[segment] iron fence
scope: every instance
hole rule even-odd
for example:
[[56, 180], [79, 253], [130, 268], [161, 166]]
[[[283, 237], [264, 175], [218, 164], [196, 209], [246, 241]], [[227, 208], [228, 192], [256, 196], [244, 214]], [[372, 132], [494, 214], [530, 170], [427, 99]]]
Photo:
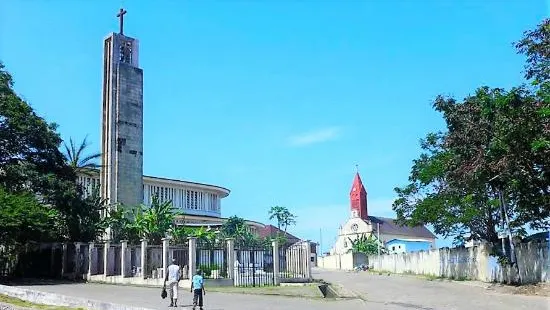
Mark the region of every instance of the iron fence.
[[213, 242], [198, 241], [196, 251], [196, 262], [197, 270], [201, 271], [204, 278], [215, 279], [226, 278], [228, 277], [227, 262], [227, 250], [225, 245], [222, 241]]
[[130, 276], [133, 276], [132, 277], [141, 275], [142, 270], [141, 265], [141, 247], [137, 246], [130, 246], [128, 251], [130, 256]]
[[146, 259], [147, 261], [146, 266], [147, 278], [163, 278], [162, 271], [162, 252], [163, 254], [162, 246], [153, 245], [147, 247], [147, 254]]
[[121, 245], [111, 245], [109, 251], [111, 252], [109, 256], [114, 258], [111, 260], [113, 261], [109, 262], [113, 264], [112, 271], [112, 275], [121, 275], [121, 267], [122, 263], [121, 259], [122, 249]]
[[188, 274], [187, 274], [189, 263], [189, 247], [188, 243], [183, 243], [185, 244], [181, 244], [170, 246], [169, 249], [169, 256], [173, 259], [174, 259], [176, 264], [180, 266], [182, 273], [182, 275], [184, 279], [188, 278]]
[[235, 286], [253, 287], [266, 286], [270, 286], [275, 284], [275, 278], [273, 264], [273, 248], [269, 246], [263, 246], [251, 247], [241, 246], [235, 250], [235, 264], [233, 267], [233, 277]]
[[62, 262], [62, 250], [60, 245], [52, 244], [44, 244], [31, 243], [17, 247], [4, 245], [0, 245], [0, 278], [20, 277], [39, 278], [52, 278], [61, 276]]
[[103, 274], [104, 272], [104, 247], [102, 246], [100, 246], [95, 248], [96, 250], [96, 258], [95, 256], [96, 262], [96, 266], [97, 266], [95, 271], [94, 274]]

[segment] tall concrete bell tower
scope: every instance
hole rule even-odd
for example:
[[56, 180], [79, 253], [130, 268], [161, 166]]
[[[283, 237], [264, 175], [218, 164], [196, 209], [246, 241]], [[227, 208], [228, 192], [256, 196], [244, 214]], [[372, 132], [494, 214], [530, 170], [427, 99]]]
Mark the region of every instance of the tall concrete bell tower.
[[143, 202], [143, 71], [139, 67], [138, 40], [124, 35], [123, 30], [123, 19], [126, 11], [121, 9], [117, 16], [120, 20], [120, 28], [119, 33], [111, 33], [104, 41], [103, 66], [102, 127], [102, 156], [100, 172], [101, 196], [110, 204], [120, 203], [128, 207], [133, 207]]

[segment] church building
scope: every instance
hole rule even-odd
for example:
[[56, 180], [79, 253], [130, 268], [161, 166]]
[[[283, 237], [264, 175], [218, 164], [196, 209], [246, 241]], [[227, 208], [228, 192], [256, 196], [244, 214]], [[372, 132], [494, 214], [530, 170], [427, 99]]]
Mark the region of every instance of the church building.
[[368, 209], [367, 192], [363, 184], [359, 173], [356, 173], [350, 193], [350, 217], [346, 223], [340, 227], [335, 245], [330, 251], [330, 255], [339, 254], [344, 254], [348, 252], [352, 249], [352, 242], [362, 236], [379, 238], [381, 245], [383, 245], [389, 253], [400, 253], [423, 250], [427, 250], [435, 248], [435, 242], [436, 236], [432, 233], [424, 226], [409, 227], [397, 225], [394, 219], [368, 215]]
[[[143, 147], [143, 71], [140, 67], [139, 58], [139, 40], [124, 34], [124, 16], [127, 10], [121, 9], [118, 14], [119, 22], [119, 32], [109, 34], [103, 41], [103, 75], [101, 141], [101, 169], [82, 172], [78, 177], [78, 182], [84, 187], [84, 195], [90, 195], [95, 187], [99, 187], [102, 196], [111, 206], [118, 204], [126, 208], [131, 208], [141, 204], [149, 206], [154, 195], [158, 197], [160, 202], [171, 201], [173, 206], [183, 212], [185, 216], [177, 217], [175, 225], [200, 226], [213, 228], [221, 226], [228, 219], [221, 217], [221, 200], [229, 195], [230, 190], [221, 186], [196, 182], [143, 175], [143, 157], [148, 153]], [[252, 232], [257, 232], [266, 225], [253, 221], [246, 221]]]

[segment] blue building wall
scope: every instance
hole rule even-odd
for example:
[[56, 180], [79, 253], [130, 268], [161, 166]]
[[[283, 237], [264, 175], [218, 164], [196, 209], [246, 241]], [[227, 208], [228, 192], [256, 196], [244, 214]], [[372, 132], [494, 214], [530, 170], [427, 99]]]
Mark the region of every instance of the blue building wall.
[[[430, 250], [431, 246], [431, 242], [427, 241], [415, 241], [398, 239], [394, 239], [386, 242], [386, 248], [391, 252], [408, 252], [419, 251], [423, 250], [426, 251]], [[395, 250], [392, 248], [395, 247]], [[401, 248], [398, 247], [401, 246]]]

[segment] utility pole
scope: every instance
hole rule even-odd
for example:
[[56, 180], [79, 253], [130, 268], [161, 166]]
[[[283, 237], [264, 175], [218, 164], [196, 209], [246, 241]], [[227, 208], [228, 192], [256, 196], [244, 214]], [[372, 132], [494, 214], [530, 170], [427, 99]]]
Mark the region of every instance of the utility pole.
[[379, 270], [381, 270], [380, 259], [380, 224], [378, 221], [377, 226], [377, 239], [378, 261], [378, 266]]
[[320, 227], [319, 231], [320, 235], [319, 251], [321, 253], [318, 253], [318, 256], [323, 256], [322, 243], [322, 230]]

